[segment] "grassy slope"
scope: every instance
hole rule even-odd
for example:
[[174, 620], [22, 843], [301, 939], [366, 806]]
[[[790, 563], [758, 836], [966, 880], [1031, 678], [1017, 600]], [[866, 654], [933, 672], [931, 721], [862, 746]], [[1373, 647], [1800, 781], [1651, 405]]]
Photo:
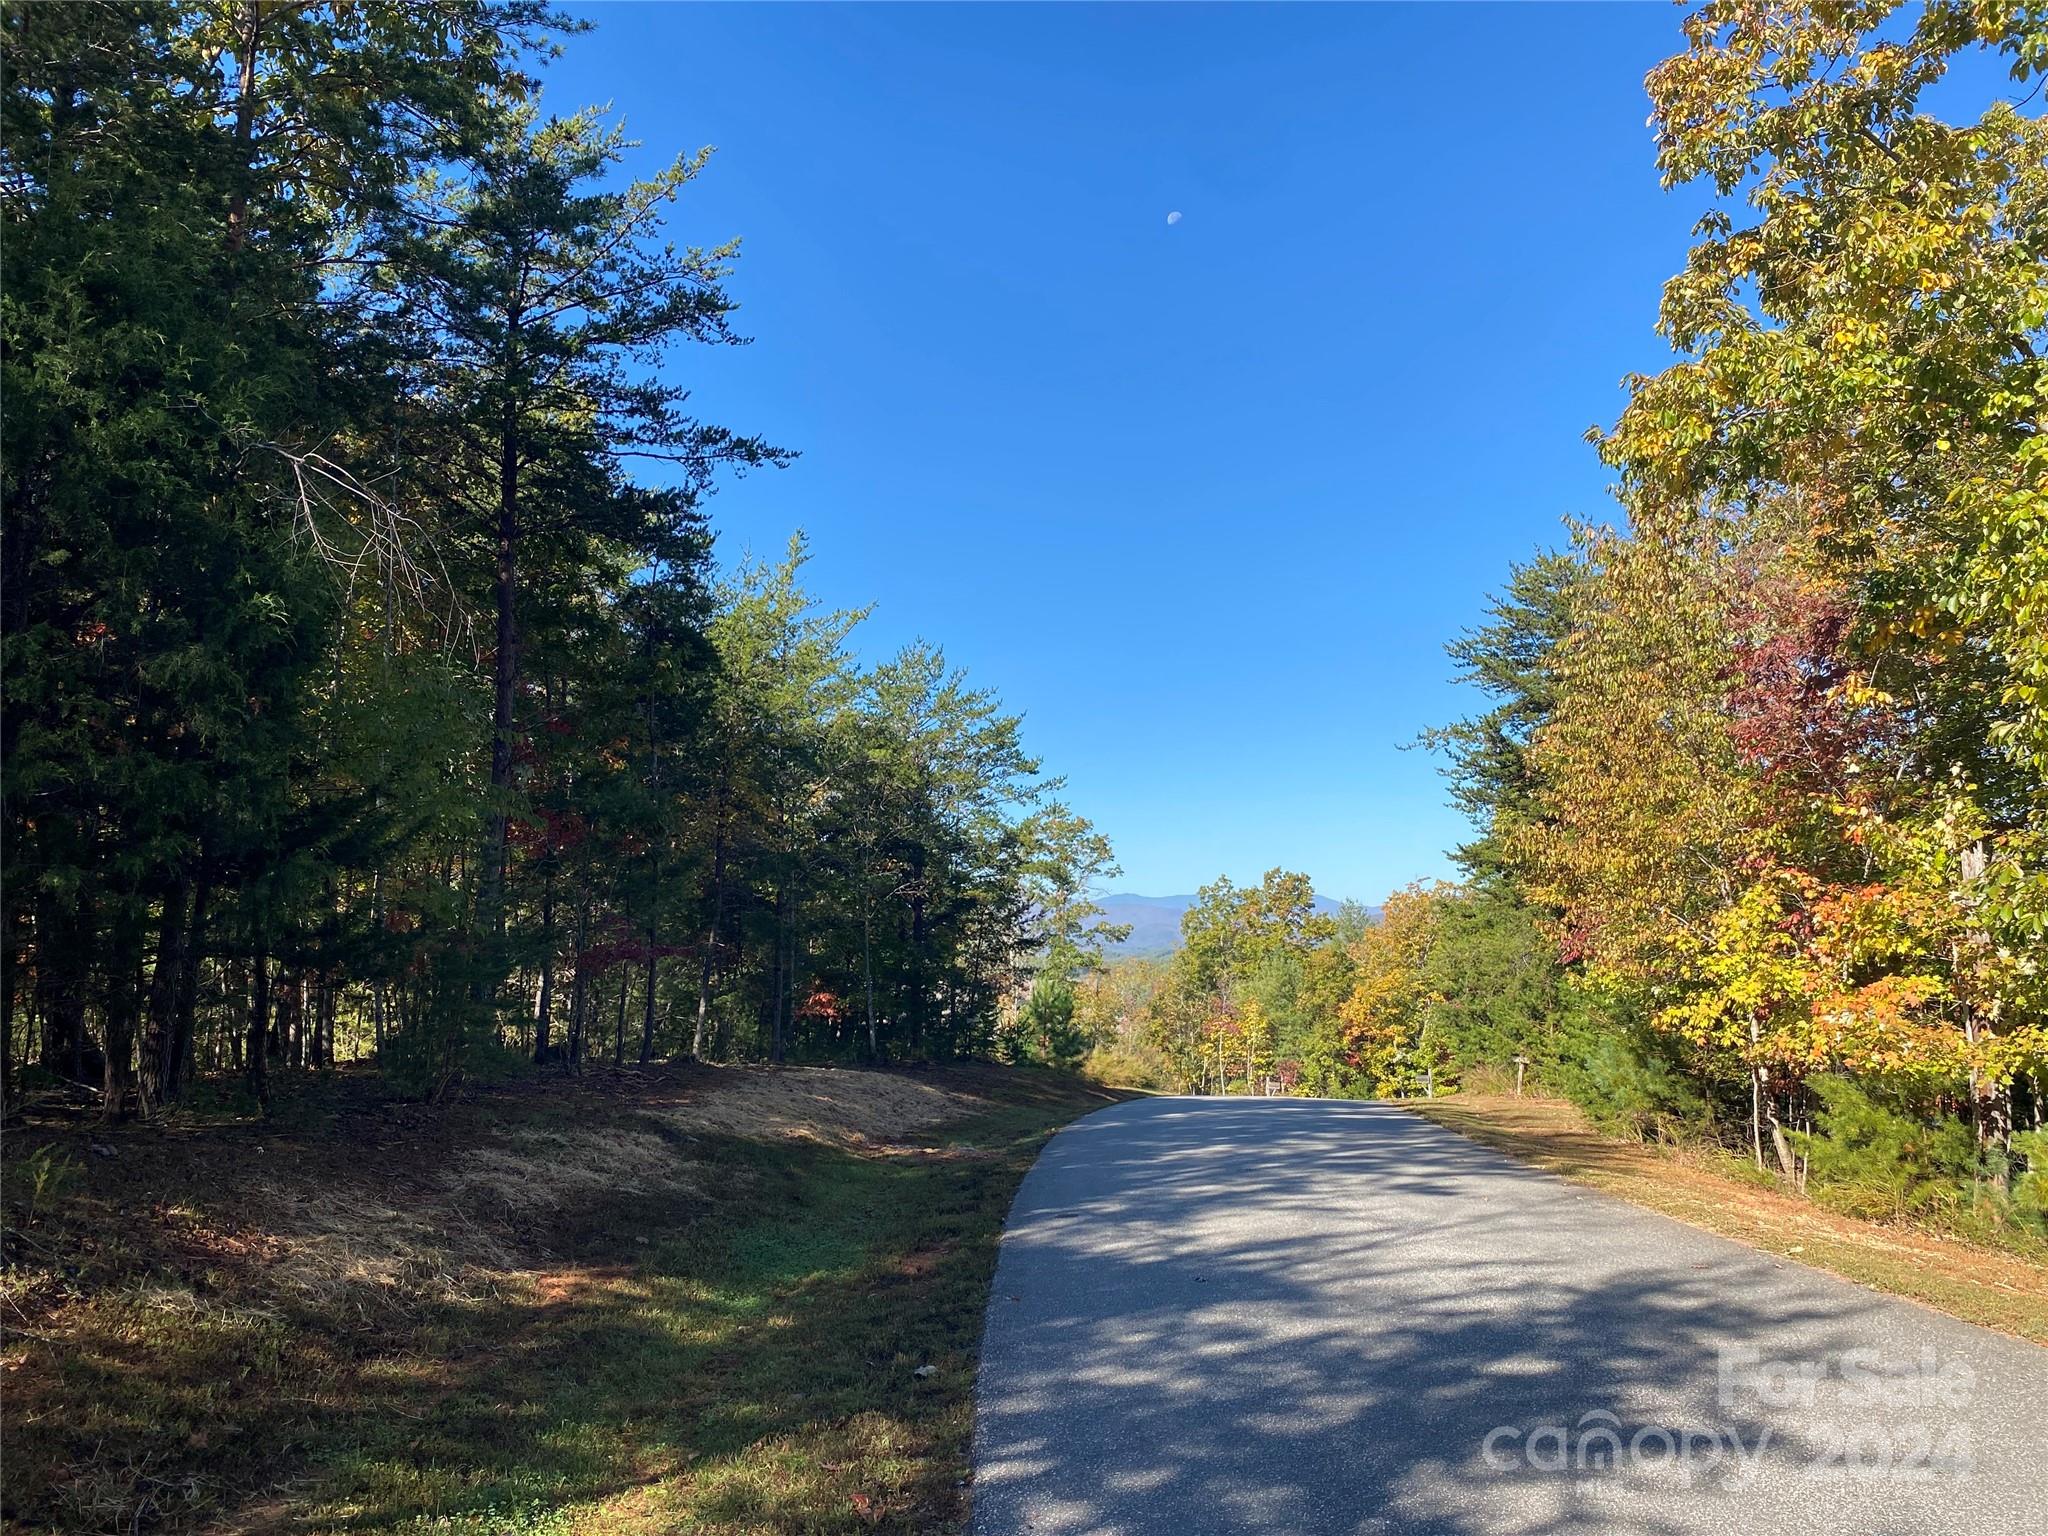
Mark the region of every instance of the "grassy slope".
[[[33, 1215], [11, 1179], [4, 1444], [9, 1524], [70, 1528], [490, 1532], [945, 1530], [964, 1516], [974, 1360], [1000, 1225], [1017, 1182], [1054, 1128], [1115, 1096], [1070, 1078], [986, 1068], [913, 1074], [960, 1097], [968, 1117], [889, 1138], [681, 1134], [648, 1105], [692, 1090], [667, 1076], [505, 1091], [441, 1114], [381, 1104], [321, 1108], [292, 1128], [229, 1126], [101, 1138], [112, 1158], [83, 1150], [92, 1185]], [[482, 1214], [436, 1207], [436, 1170], [509, 1127], [527, 1145], [666, 1147], [671, 1166], [557, 1203]], [[373, 1219], [338, 1240], [363, 1251], [420, 1208], [434, 1220], [389, 1251], [323, 1270], [328, 1284], [286, 1285], [284, 1246], [252, 1188], [212, 1188], [213, 1172], [251, 1164], [292, 1201], [336, 1201]], [[866, 1074], [840, 1074], [851, 1097]]]
[[1599, 1134], [1570, 1104], [1544, 1099], [1465, 1094], [1402, 1106], [1454, 1131], [1554, 1173], [1727, 1237], [2003, 1332], [2048, 1345], [2048, 1253], [2035, 1256], [1985, 1247], [1934, 1233], [1865, 1221], [1835, 1213], [1759, 1181], [1731, 1159], [1624, 1141]]

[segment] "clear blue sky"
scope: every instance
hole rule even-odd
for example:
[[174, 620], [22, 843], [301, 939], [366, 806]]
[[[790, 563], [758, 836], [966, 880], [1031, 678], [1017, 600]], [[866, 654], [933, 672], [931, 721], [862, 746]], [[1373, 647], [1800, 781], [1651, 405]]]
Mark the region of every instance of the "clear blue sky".
[[712, 505], [724, 554], [777, 551], [795, 526], [813, 536], [813, 586], [832, 605], [879, 604], [864, 646], [876, 656], [922, 634], [1026, 716], [1027, 741], [1119, 849], [1123, 889], [1166, 894], [1280, 865], [1306, 870], [1325, 893], [1375, 900], [1403, 881], [1451, 872], [1444, 851], [1465, 835], [1428, 757], [1401, 745], [1467, 707], [1440, 651], [1517, 558], [1559, 538], [1564, 515], [1607, 517], [1606, 477], [1581, 435], [1619, 410], [1621, 376], [1666, 358], [1653, 326], [1660, 282], [1681, 264], [1699, 196], [1659, 190], [1640, 80], [1677, 43], [1680, 12], [1661, 5], [1292, 7], [698, 6], [604, 6], [548, 76], [550, 107], [610, 102], [644, 145], [637, 166], [709, 143], [718, 154], [679, 206], [675, 235], [687, 244], [744, 238], [735, 285], [751, 347], [676, 359], [704, 416], [801, 450], [797, 466], [726, 487]]

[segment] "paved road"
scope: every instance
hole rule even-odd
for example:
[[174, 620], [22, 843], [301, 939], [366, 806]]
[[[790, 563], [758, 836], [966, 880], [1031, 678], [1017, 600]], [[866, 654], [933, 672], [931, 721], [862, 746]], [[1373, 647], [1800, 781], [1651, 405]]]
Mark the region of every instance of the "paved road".
[[1149, 1099], [1105, 1109], [1058, 1135], [1022, 1186], [1006, 1231], [986, 1329], [975, 1436], [975, 1536], [1117, 1532], [1168, 1536], [1604, 1532], [1889, 1536], [1925, 1532], [2048, 1534], [2048, 1352], [1855, 1287], [1537, 1173], [1389, 1107], [1302, 1100]]

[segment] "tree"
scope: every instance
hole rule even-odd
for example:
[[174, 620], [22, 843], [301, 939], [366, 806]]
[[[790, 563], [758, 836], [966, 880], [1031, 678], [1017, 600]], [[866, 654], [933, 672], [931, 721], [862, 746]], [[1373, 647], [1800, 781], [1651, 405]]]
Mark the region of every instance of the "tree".
[[1100, 970], [1106, 949], [1130, 937], [1130, 925], [1106, 923], [1093, 895], [1121, 873], [1107, 838], [1065, 804], [1054, 802], [1032, 813], [1018, 827], [1024, 850], [1022, 871], [1033, 930], [1027, 941], [1036, 954], [1040, 973], [1072, 982]]
[[398, 558], [371, 499], [309, 493], [308, 463], [333, 486], [361, 483], [312, 447], [346, 435], [351, 409], [374, 416], [382, 373], [356, 342], [353, 267], [403, 184], [459, 122], [477, 91], [515, 79], [513, 61], [544, 12], [529, 5], [455, 5], [433, 19], [407, 7], [258, 7], [15, 7], [6, 13], [9, 66], [4, 102], [6, 244], [5, 665], [10, 683], [1, 743], [10, 769], [6, 1008], [15, 1001], [18, 953], [29, 945], [62, 996], [99, 1005], [108, 1112], [125, 1109], [138, 1056], [145, 1096], [175, 1097], [188, 1068], [192, 990], [207, 951], [233, 934], [261, 975], [274, 905], [239, 900], [239, 887], [320, 852], [348, 805], [313, 809], [293, 781], [347, 577]]
[[1446, 645], [1459, 682], [1474, 687], [1492, 703], [1474, 717], [1423, 733], [1422, 745], [1445, 754], [1452, 803], [1481, 829], [1481, 838], [1457, 851], [1460, 862], [1476, 877], [1492, 872], [1508, 854], [1506, 844], [1518, 824], [1540, 816], [1539, 782], [1529, 749], [1555, 708], [1560, 680], [1561, 647], [1573, 625], [1573, 592], [1587, 572], [1584, 562], [1570, 555], [1551, 553], [1512, 567], [1506, 593], [1489, 600], [1487, 621]]
[[[1706, 178], [1724, 199], [1665, 296], [1662, 327], [1686, 360], [1633, 386], [1629, 407], [1602, 446], [1642, 538], [1672, 549], [1746, 544], [1769, 552], [1777, 571], [1801, 566], [1842, 609], [1837, 700], [1894, 717], [1887, 735], [1848, 744], [1858, 779], [1896, 789], [1842, 796], [1850, 822], [1835, 839], [1860, 851], [1854, 820], [1925, 825], [1959, 775], [1982, 830], [1966, 901], [1983, 949], [2022, 952], [2048, 935], [2044, 841], [2048, 632], [2039, 621], [2048, 566], [2037, 402], [2048, 343], [2048, 234], [2034, 212], [2048, 193], [2043, 124], [2001, 101], [1959, 126], [1932, 118], [1921, 99], [1958, 52], [1981, 46], [2005, 55], [2022, 84], [2048, 64], [2048, 33], [2037, 14], [1933, 0], [1900, 22], [1891, 8], [1705, 6], [1687, 23], [1688, 48], [1650, 76], [1660, 163], [1669, 184]], [[2025, 1027], [2039, 1005], [2025, 988], [1999, 999], [1955, 997], [1968, 1036]], [[2008, 1077], [1972, 1088], [1986, 1117], [2003, 1124]], [[1824, 709], [1794, 712], [1808, 743], [1830, 725]], [[1834, 862], [1806, 847], [1793, 850], [1803, 869], [1825, 876]]]
[[[1751, 1153], [1790, 1172], [1813, 1075], [1841, 1072], [1932, 1119], [1959, 1102], [1975, 1125], [1984, 1169], [2010, 1168], [2016, 1105], [2038, 1114], [2044, 989], [2027, 957], [2048, 937], [2048, 759], [2042, 755], [2043, 468], [2037, 421], [2048, 323], [2043, 122], [2002, 101], [1955, 125], [1927, 112], [1925, 94], [1964, 50], [2001, 52], [2022, 85], [2048, 64], [2048, 34], [2036, 14], [1933, 0], [1916, 8], [1705, 4], [1686, 21], [1686, 48], [1649, 77], [1660, 165], [1669, 185], [1705, 180], [1720, 197], [1665, 295], [1660, 324], [1681, 360], [1641, 379], [1599, 451], [1617, 473], [1628, 531], [1583, 530], [1564, 564], [1518, 569], [1508, 597], [1452, 653], [1495, 707], [1428, 739], [1450, 751], [1453, 792], [1483, 834], [1462, 852], [1475, 885], [1448, 906], [1434, 952], [1529, 919], [1557, 937], [1553, 1070], [1610, 1113], [1630, 1092], [1669, 1107], [1691, 1096], [1709, 1118], [1745, 1099]], [[1433, 1014], [1460, 1037], [1477, 1022], [1452, 991]]]
[[1076, 1023], [1076, 998], [1071, 984], [1050, 974], [1039, 979], [1018, 1013], [1014, 1028], [1014, 1057], [1019, 1060], [1068, 1069], [1077, 1064], [1087, 1049], [1087, 1039]]
[[[407, 281], [394, 295], [435, 445], [438, 496], [459, 536], [489, 560], [494, 618], [490, 790], [477, 905], [484, 925], [502, 936], [509, 829], [518, 801], [513, 764], [525, 737], [518, 720], [522, 556], [539, 540], [570, 558], [592, 537], [616, 539], [645, 554], [658, 574], [693, 564], [701, 537], [695, 502], [719, 468], [781, 463], [789, 457], [764, 442], [701, 423], [683, 412], [687, 390], [656, 378], [648, 369], [674, 341], [736, 344], [724, 281], [737, 246], [681, 250], [656, 240], [667, 209], [708, 162], [708, 151], [680, 158], [655, 177], [614, 188], [602, 185], [627, 146], [623, 131], [592, 112], [542, 120], [532, 106], [512, 100], [487, 139], [467, 152], [466, 175], [439, 188], [436, 220], [402, 248]], [[680, 485], [658, 493], [627, 485], [621, 476], [627, 461], [665, 464], [680, 474]]]

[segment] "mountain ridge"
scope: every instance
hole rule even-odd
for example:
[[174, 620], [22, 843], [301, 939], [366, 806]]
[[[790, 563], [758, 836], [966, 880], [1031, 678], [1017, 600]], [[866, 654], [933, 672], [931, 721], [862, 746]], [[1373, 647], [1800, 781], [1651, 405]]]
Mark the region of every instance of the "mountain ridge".
[[[1093, 898], [1107, 922], [1131, 925], [1131, 935], [1121, 943], [1106, 947], [1105, 954], [1112, 959], [1157, 957], [1169, 954], [1179, 947], [1181, 916], [1199, 900], [1196, 894], [1151, 896], [1133, 892], [1115, 892]], [[1314, 897], [1314, 911], [1326, 915], [1335, 915], [1344, 903], [1319, 894]]]

